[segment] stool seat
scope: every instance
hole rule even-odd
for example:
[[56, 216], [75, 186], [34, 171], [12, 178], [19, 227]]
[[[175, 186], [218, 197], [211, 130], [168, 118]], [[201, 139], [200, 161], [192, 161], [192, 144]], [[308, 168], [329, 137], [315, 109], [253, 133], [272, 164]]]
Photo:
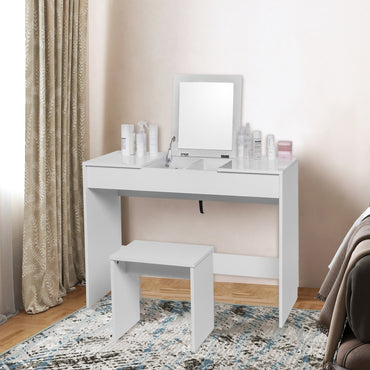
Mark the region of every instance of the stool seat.
[[131, 262], [156, 264], [172, 266], [194, 267], [210, 254], [214, 251], [212, 246], [189, 244], [162, 242], [135, 240], [126, 246], [122, 247], [110, 256], [110, 260]]
[[214, 305], [213, 282], [213, 246], [135, 240], [128, 245], [122, 247], [110, 256], [111, 264], [112, 323], [114, 340], [118, 339], [140, 320], [140, 275], [191, 279], [191, 315], [192, 351], [196, 352], [201, 344], [214, 328]]

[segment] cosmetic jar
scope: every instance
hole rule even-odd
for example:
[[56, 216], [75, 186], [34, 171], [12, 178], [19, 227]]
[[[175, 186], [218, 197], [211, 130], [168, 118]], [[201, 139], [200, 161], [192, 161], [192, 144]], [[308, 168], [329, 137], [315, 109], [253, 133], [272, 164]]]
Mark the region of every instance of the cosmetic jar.
[[291, 160], [292, 158], [292, 141], [278, 141], [278, 158], [284, 160]]

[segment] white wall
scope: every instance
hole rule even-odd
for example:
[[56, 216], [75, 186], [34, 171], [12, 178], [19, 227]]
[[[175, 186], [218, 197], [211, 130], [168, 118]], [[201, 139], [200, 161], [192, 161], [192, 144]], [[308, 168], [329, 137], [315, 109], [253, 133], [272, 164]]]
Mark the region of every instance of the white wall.
[[[242, 74], [244, 79], [243, 122], [249, 121], [254, 129], [275, 134], [276, 138], [293, 140], [294, 155], [300, 160], [300, 285], [318, 287], [327, 272], [327, 265], [354, 219], [370, 202], [370, 2], [366, 0], [297, 1], [293, 0], [155, 0], [91, 0], [90, 5], [90, 130], [91, 158], [120, 148], [120, 124], [147, 120], [160, 125], [160, 150], [166, 151], [171, 132], [172, 83], [175, 73]], [[198, 213], [197, 202], [138, 198], [125, 201], [124, 239], [129, 240], [138, 238], [215, 244], [217, 250], [272, 256], [277, 256], [277, 206], [205, 202], [205, 216]]]
[[[0, 88], [1, 110], [0, 133], [0, 197], [2, 196], [0, 207], [5, 206], [5, 219], [1, 220], [5, 236], [0, 231], [0, 299], [2, 308], [10, 309], [13, 305], [10, 301], [14, 295], [15, 309], [22, 308], [22, 253], [23, 219], [24, 166], [25, 128], [25, 80], [24, 76], [25, 66], [25, 2], [2, 2], [0, 6], [0, 38], [3, 52], [0, 62]], [[11, 231], [4, 229], [5, 225], [12, 227]], [[4, 214], [4, 208], [0, 210], [4, 216]]]

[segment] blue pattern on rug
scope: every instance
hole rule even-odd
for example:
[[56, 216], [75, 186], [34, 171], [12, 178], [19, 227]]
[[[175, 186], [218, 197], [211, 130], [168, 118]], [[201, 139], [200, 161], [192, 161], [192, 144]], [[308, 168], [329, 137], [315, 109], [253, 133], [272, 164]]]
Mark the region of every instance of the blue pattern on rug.
[[84, 308], [71, 315], [0, 355], [0, 369], [147, 369], [199, 369], [203, 370], [214, 369], [320, 369], [327, 337], [316, 328], [315, 324], [319, 311], [293, 309], [283, 329], [278, 327], [278, 309], [274, 307], [249, 306], [222, 304], [215, 304], [215, 329], [194, 355], [191, 351], [190, 314], [190, 302], [141, 299], [142, 320], [116, 342], [111, 339], [111, 298], [109, 294], [91, 309]]

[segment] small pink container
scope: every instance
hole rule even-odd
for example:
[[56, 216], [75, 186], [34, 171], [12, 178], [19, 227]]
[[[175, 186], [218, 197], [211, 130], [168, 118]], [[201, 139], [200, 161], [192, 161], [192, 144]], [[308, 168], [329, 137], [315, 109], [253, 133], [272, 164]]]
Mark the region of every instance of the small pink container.
[[278, 158], [284, 160], [291, 160], [292, 158], [292, 141], [278, 141]]

